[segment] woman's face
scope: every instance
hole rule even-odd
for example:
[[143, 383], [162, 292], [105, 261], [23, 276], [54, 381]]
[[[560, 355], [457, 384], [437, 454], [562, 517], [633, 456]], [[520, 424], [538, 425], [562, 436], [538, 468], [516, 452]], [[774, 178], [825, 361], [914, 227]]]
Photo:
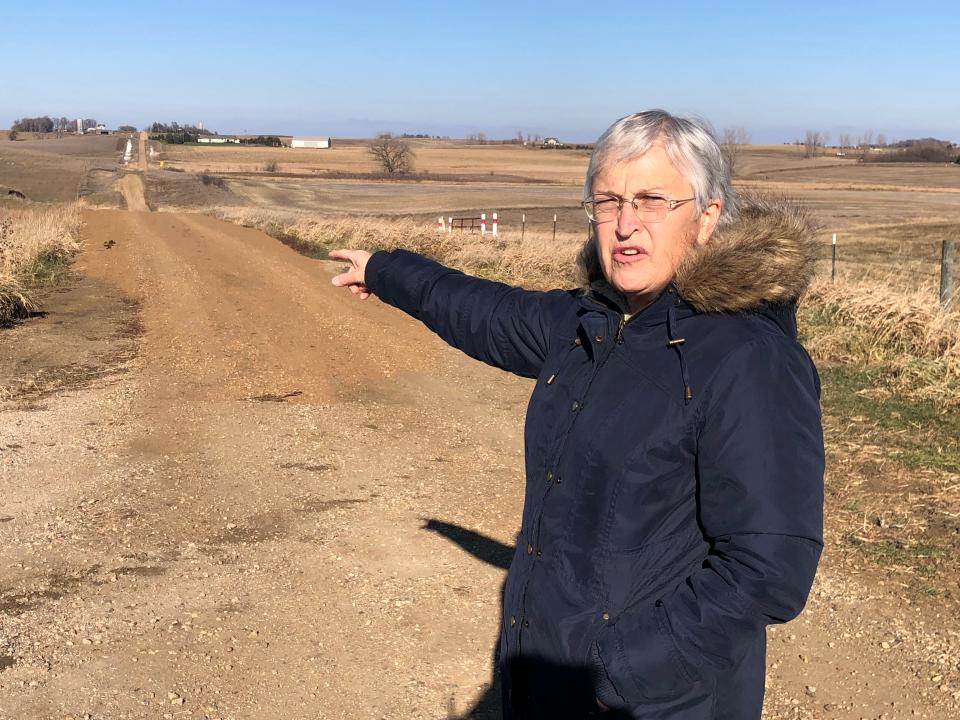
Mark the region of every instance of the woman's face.
[[[654, 300], [669, 283], [689, 248], [695, 243], [702, 244], [708, 241], [719, 217], [720, 205], [718, 200], [710, 203], [702, 213], [697, 212], [696, 201], [685, 203], [668, 212], [663, 221], [653, 223], [640, 220], [632, 206], [626, 201], [618, 217], [605, 222], [594, 222], [597, 250], [601, 266], [608, 282], [626, 297], [631, 313], [638, 311]], [[655, 194], [678, 200], [694, 197], [693, 187], [672, 163], [662, 145], [656, 144], [640, 157], [606, 166], [597, 173], [593, 182], [593, 193], [618, 195], [629, 200], [640, 194]]]

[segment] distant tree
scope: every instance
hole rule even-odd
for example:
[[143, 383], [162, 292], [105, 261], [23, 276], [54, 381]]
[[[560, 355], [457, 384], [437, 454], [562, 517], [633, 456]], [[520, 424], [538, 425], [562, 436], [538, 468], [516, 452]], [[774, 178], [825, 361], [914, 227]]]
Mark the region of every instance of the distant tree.
[[861, 152], [861, 159], [866, 159], [873, 145], [873, 131], [871, 128], [857, 138], [857, 147]]
[[82, 119], [82, 129], [84, 130], [91, 129], [96, 127], [98, 123], [96, 119], [92, 118]]
[[825, 143], [825, 136], [821, 131], [807, 130], [805, 135], [804, 146], [804, 154], [808, 159], [816, 156]]
[[380, 133], [372, 143], [369, 149], [369, 154], [381, 167], [387, 174], [400, 174], [412, 171], [414, 166], [415, 154], [409, 144], [403, 139], [395, 137], [392, 133]]
[[518, 130], [515, 142], [520, 145], [524, 144], [524, 135], [522, 130]]
[[839, 135], [839, 145], [841, 149], [845, 149], [851, 147], [851, 138], [849, 134], [844, 133]]
[[13, 141], [17, 139], [18, 134], [17, 130], [13, 129], [12, 129], [7, 132], [9, 142], [10, 141]]
[[878, 133], [876, 143], [877, 147], [884, 147], [887, 145], [886, 136], [882, 133]]
[[744, 147], [750, 142], [749, 136], [745, 128], [741, 126], [724, 128], [721, 150], [724, 157], [727, 163], [731, 177], [734, 175]]
[[133, 126], [129, 125], [122, 125], [117, 128], [119, 132], [136, 132], [137, 128]]

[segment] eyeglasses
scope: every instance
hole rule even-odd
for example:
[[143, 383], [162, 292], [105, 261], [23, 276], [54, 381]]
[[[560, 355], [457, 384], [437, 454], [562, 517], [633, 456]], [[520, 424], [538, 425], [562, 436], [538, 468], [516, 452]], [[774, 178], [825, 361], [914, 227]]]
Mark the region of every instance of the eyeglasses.
[[696, 199], [690, 198], [677, 200], [659, 195], [650, 195], [642, 194], [630, 199], [611, 194], [598, 194], [580, 203], [590, 220], [598, 222], [607, 222], [615, 219], [620, 215], [624, 204], [630, 204], [640, 220], [651, 223], [662, 222], [669, 212], [681, 205]]

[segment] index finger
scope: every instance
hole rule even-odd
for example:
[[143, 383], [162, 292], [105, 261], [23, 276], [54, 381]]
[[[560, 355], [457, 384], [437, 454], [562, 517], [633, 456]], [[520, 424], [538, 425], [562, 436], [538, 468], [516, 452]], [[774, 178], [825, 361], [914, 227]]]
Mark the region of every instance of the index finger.
[[335, 259], [347, 260], [352, 262], [354, 257], [358, 251], [344, 248], [342, 249], [336, 249], [329, 251], [328, 256]]

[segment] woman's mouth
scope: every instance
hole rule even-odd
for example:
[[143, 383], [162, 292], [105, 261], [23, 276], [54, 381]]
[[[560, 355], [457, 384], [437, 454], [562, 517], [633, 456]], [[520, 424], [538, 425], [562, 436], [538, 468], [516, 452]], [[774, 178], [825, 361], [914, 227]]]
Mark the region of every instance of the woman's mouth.
[[615, 262], [626, 264], [632, 263], [641, 260], [647, 256], [646, 252], [643, 248], [636, 246], [622, 246], [616, 248], [613, 253], [613, 258]]

